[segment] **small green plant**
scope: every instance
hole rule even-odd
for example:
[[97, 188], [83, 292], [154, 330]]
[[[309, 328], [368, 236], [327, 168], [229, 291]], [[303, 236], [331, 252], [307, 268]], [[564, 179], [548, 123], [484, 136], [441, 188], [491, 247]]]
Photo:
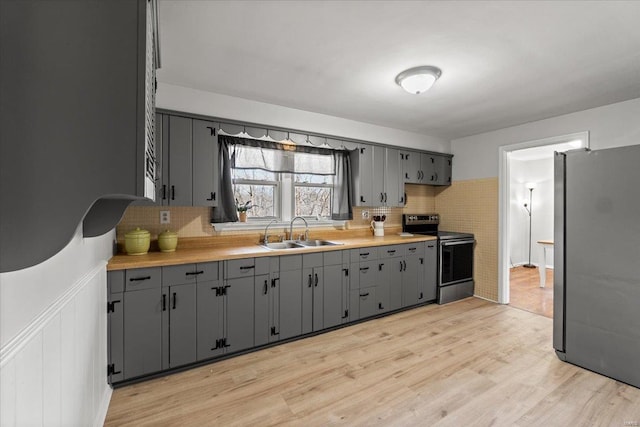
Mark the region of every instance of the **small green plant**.
[[242, 204], [236, 199], [236, 208], [237, 212], [243, 213], [241, 212], [246, 212], [252, 208], [253, 206], [251, 201], [247, 201], [246, 203]]

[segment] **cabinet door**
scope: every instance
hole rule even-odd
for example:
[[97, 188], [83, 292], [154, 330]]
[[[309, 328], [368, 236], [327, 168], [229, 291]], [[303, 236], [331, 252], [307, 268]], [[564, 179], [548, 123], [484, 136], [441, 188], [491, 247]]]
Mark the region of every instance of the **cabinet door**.
[[187, 118], [175, 116], [169, 116], [169, 176], [168, 199], [169, 205], [184, 206], [192, 206], [192, 120]]
[[423, 267], [423, 273], [420, 279], [419, 297], [422, 296], [421, 302], [435, 300], [437, 296], [437, 243], [434, 241], [425, 243], [425, 251]]
[[162, 312], [163, 306], [162, 289], [158, 287], [149, 289], [125, 292], [124, 297], [124, 365], [123, 369], [124, 379], [128, 379], [162, 370]]
[[[374, 201], [373, 192], [373, 170], [374, 162], [373, 158], [374, 154], [373, 145], [359, 148], [358, 186], [359, 190], [359, 196], [356, 202], [357, 205], [362, 206], [373, 206]], [[357, 190], [355, 195], [358, 195]]]
[[451, 157], [447, 156], [434, 156], [435, 164], [435, 178], [434, 185], [451, 185], [452, 161]]
[[279, 272], [271, 272], [271, 279], [269, 301], [269, 342], [274, 342], [280, 339], [280, 283]]
[[404, 206], [403, 193], [403, 186], [401, 183], [401, 168], [399, 152], [397, 149], [385, 148], [384, 181], [384, 204], [387, 206], [400, 207]]
[[424, 256], [424, 244], [422, 243], [405, 245], [405, 255], [403, 261], [402, 284], [402, 303], [403, 307], [414, 305], [419, 303], [418, 296], [418, 284], [419, 276], [423, 273], [422, 269], [423, 265], [419, 262]]
[[[122, 292], [118, 293], [109, 293], [109, 302], [111, 309], [108, 314], [108, 362], [113, 368], [110, 372], [108, 380], [110, 384], [124, 379], [123, 373], [124, 355], [123, 338], [124, 330], [123, 299], [124, 297]], [[109, 275], [115, 272], [110, 272]]]
[[402, 270], [404, 266], [402, 257], [392, 257], [380, 261], [381, 276], [380, 281], [379, 292], [384, 292], [384, 294], [378, 296], [378, 298], [382, 304], [382, 309], [379, 308], [380, 311], [387, 311], [396, 310], [402, 307]]
[[279, 322], [280, 326], [279, 333], [279, 339], [285, 339], [303, 334], [302, 333], [302, 291], [303, 287], [302, 278], [302, 269], [297, 270], [281, 271], [280, 276]]
[[419, 183], [420, 159], [420, 153], [416, 152], [403, 152], [404, 157], [403, 164], [403, 178], [405, 183]]
[[269, 343], [270, 331], [271, 324], [269, 315], [271, 294], [271, 284], [268, 275], [261, 275], [254, 278], [254, 302], [255, 306], [254, 315], [254, 346], [260, 346]]
[[385, 181], [386, 177], [385, 166], [386, 157], [385, 152], [386, 151], [385, 147], [379, 146], [372, 146], [371, 149], [373, 152], [373, 164], [370, 166], [372, 183], [372, 203], [368, 206], [381, 206], [385, 205]]
[[155, 175], [156, 183], [155, 187], [156, 193], [156, 197], [154, 203], [148, 202], [151, 204], [158, 206], [167, 205], [167, 187], [168, 183], [167, 179], [168, 171], [164, 169], [168, 167], [168, 160], [165, 159], [165, 155], [168, 159], [168, 154], [164, 154], [167, 148], [168, 136], [166, 133], [168, 130], [168, 116], [158, 113], [156, 115], [155, 144], [156, 166]]
[[323, 300], [324, 304], [321, 308], [323, 315], [323, 327], [328, 328], [336, 326], [343, 322], [344, 311], [346, 310], [343, 305], [343, 279], [344, 275], [342, 265], [329, 265], [323, 267]]
[[217, 124], [212, 122], [193, 119], [193, 174], [192, 178], [193, 186], [193, 206], [205, 206], [214, 207], [218, 206], [219, 191], [218, 174], [217, 172], [219, 168], [218, 161], [219, 152], [218, 145]]
[[197, 282], [197, 359], [202, 360], [222, 355], [224, 351], [223, 347], [216, 345], [217, 341], [224, 338], [224, 298], [220, 293], [221, 286], [219, 281]]
[[182, 285], [172, 286], [168, 288], [168, 301], [169, 305], [165, 313], [169, 312], [169, 367], [172, 368], [184, 365], [196, 361], [197, 350], [196, 343], [196, 283], [192, 283]]
[[313, 331], [320, 331], [323, 327], [323, 287], [324, 281], [322, 275], [323, 267], [314, 267], [312, 268], [306, 268], [302, 270], [302, 278], [303, 282], [302, 291], [302, 333], [307, 334]]
[[378, 264], [378, 268], [379, 278], [376, 288], [377, 308], [377, 313], [383, 313], [389, 311], [390, 302], [389, 301], [390, 295], [389, 297], [390, 284], [387, 278], [387, 270], [388, 268], [386, 259], [381, 259]]
[[226, 328], [227, 332], [226, 337], [227, 353], [234, 352], [253, 347], [254, 343], [254, 276], [228, 280], [226, 283], [226, 317], [227, 323]]

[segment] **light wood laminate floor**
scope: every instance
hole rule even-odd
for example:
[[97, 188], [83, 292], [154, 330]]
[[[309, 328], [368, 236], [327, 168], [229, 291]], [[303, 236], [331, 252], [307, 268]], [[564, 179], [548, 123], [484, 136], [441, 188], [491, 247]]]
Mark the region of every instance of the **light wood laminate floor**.
[[546, 284], [544, 288], [540, 288], [539, 268], [527, 268], [520, 266], [510, 269], [510, 305], [517, 308], [525, 310], [551, 318], [553, 317], [553, 269], [546, 269]]
[[248, 426], [288, 425], [321, 426], [327, 425], [396, 426], [623, 426], [640, 421], [640, 390], [560, 361], [554, 354], [551, 343], [552, 319], [473, 297], [444, 306], [430, 305], [230, 359], [181, 373], [114, 390], [106, 422], [106, 426]]

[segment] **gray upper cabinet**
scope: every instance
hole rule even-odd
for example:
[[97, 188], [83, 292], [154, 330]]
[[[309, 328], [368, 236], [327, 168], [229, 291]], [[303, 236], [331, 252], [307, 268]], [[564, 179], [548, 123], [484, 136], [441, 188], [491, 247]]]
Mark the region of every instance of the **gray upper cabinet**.
[[351, 159], [354, 182], [354, 202], [356, 206], [376, 207], [381, 206], [404, 206], [403, 180], [401, 182], [401, 163], [398, 150], [376, 145], [361, 145], [359, 149], [352, 152]]
[[169, 154], [167, 200], [167, 205], [186, 206], [191, 206], [193, 202], [192, 169], [192, 119], [176, 116], [169, 116], [169, 136], [166, 140], [166, 144], [165, 148]]
[[218, 159], [219, 155], [218, 146], [218, 135], [217, 130], [219, 124], [207, 121], [193, 119], [193, 156], [192, 160], [193, 172], [192, 176], [193, 188], [193, 206], [207, 206], [214, 207], [218, 206], [219, 181], [217, 172], [219, 169]]
[[452, 179], [452, 156], [435, 156], [435, 177], [433, 185], [451, 185]]
[[[154, 197], [154, 80], [157, 39], [153, 28], [155, 2], [98, 0], [94, 2], [0, 1], [0, 38], [2, 93], [0, 97], [0, 248], [0, 272], [14, 271], [38, 264], [56, 254], [69, 243], [81, 222], [84, 237], [98, 236], [113, 229], [130, 203], [135, 200]], [[55, 226], [41, 220], [44, 211], [49, 218], [56, 218]]]
[[452, 155], [408, 151], [400, 153], [402, 168], [403, 183], [407, 183], [437, 185], [451, 185]]
[[374, 147], [366, 145], [359, 148], [350, 153], [353, 178], [354, 194], [353, 202], [355, 206], [375, 206], [375, 201], [379, 199], [374, 196], [374, 184], [373, 180], [374, 162]]
[[420, 183], [420, 153], [412, 151], [401, 151], [400, 153], [401, 157], [403, 182], [406, 183]]

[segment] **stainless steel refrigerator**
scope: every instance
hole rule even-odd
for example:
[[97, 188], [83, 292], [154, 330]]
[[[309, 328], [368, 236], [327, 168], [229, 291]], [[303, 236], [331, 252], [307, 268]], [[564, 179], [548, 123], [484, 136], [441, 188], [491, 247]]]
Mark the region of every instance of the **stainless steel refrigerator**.
[[640, 145], [625, 147], [600, 150], [578, 150], [555, 154], [554, 241], [554, 302], [553, 345], [560, 359], [640, 388]]

